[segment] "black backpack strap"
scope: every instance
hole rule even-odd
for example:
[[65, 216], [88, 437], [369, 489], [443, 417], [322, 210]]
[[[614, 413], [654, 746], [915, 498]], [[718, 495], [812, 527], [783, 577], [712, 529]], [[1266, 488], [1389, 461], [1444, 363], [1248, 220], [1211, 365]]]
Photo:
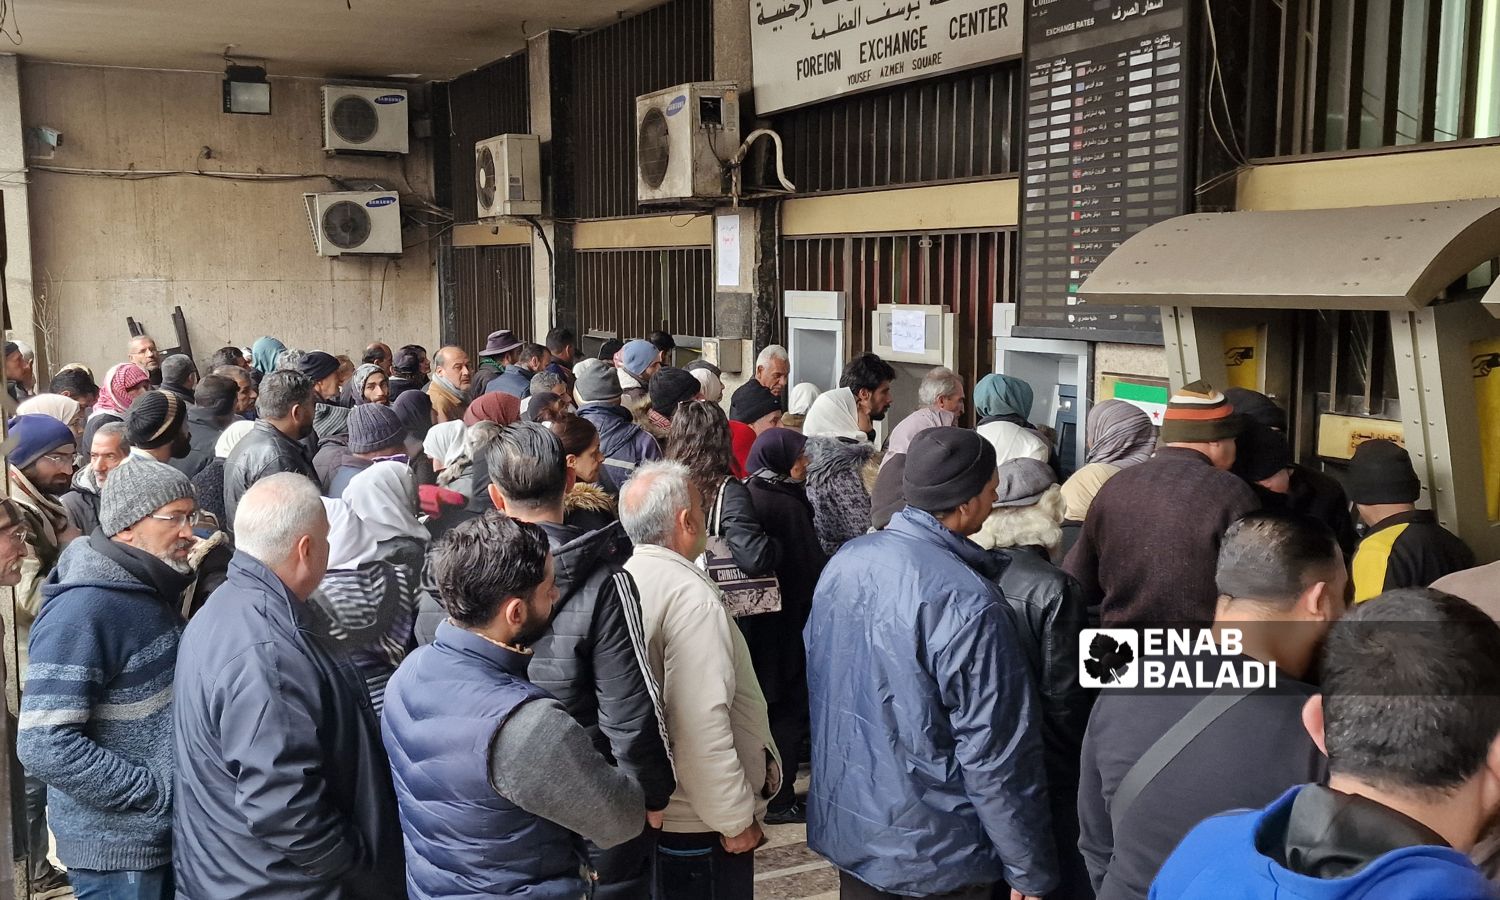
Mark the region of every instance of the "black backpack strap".
[[1140, 794], [1168, 764], [1216, 720], [1250, 693], [1245, 691], [1228, 692], [1217, 691], [1203, 698], [1183, 717], [1146, 750], [1121, 780], [1110, 804], [1110, 814], [1113, 831], [1118, 834], [1126, 814]]

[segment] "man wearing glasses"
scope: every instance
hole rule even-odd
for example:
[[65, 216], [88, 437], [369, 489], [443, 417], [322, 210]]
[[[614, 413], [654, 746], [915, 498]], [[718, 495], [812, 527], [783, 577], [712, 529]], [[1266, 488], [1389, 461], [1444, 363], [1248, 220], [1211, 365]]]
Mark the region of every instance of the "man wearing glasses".
[[98, 530], [68, 545], [43, 591], [43, 605], [31, 631], [30, 662], [20, 713], [17, 748], [26, 770], [50, 786], [50, 822], [58, 853], [79, 898], [127, 896], [147, 900], [173, 897], [171, 788], [173, 775], [172, 690], [177, 648], [183, 625], [180, 600], [195, 578], [189, 559], [196, 544], [193, 531], [199, 520], [193, 489], [186, 475], [156, 460], [136, 458], [112, 471], [102, 490]]

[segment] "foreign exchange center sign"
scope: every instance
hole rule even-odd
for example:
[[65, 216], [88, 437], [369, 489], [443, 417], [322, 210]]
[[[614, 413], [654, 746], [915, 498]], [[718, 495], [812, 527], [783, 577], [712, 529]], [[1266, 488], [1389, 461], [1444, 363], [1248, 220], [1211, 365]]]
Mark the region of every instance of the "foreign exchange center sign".
[[756, 114], [766, 114], [842, 95], [1021, 56], [1025, 0], [752, 0], [750, 7]]

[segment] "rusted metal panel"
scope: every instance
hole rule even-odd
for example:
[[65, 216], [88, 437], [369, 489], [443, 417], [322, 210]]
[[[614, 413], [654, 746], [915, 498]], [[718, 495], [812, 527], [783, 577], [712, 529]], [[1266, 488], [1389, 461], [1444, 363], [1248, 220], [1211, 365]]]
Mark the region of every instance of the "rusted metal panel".
[[489, 332], [504, 328], [526, 337], [535, 336], [532, 270], [532, 250], [530, 246], [453, 247], [452, 254], [455, 280], [453, 305], [457, 342], [472, 353], [483, 347]]
[[456, 223], [473, 223], [476, 219], [474, 148], [477, 141], [502, 133], [530, 133], [527, 54], [522, 51], [453, 80], [447, 86], [446, 116], [449, 128], [447, 139], [449, 151], [450, 194]]
[[712, 251], [711, 247], [576, 251], [580, 326], [583, 330], [612, 331], [624, 338], [642, 337], [657, 329], [680, 335], [713, 336], [713, 312]]

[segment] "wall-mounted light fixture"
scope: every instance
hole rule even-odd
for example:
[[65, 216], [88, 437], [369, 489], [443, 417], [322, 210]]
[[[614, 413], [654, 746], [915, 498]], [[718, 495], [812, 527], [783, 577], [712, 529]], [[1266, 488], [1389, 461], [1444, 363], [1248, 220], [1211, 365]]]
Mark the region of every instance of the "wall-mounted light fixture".
[[224, 113], [267, 115], [271, 113], [271, 88], [264, 67], [227, 64], [223, 84], [223, 109]]

